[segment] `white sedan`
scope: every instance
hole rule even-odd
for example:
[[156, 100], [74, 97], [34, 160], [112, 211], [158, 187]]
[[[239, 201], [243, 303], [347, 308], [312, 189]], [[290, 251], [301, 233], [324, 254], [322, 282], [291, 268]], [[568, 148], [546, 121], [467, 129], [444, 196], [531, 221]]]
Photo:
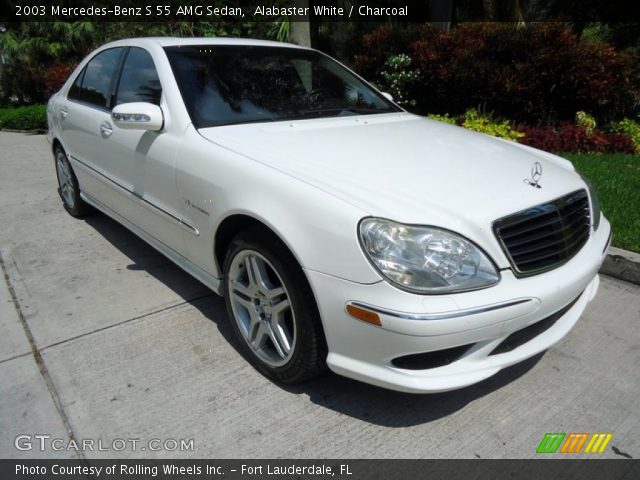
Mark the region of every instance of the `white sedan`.
[[410, 392], [438, 392], [467, 386], [547, 349], [570, 331], [598, 290], [598, 271], [611, 238], [610, 223], [601, 215], [596, 196], [568, 161], [548, 153], [409, 114], [346, 67], [318, 51], [280, 43], [253, 40], [147, 38], [112, 42], [90, 54], [48, 104], [49, 133], [63, 205], [72, 216], [83, 216], [92, 206], [117, 220], [225, 299], [228, 313], [245, 355], [261, 372], [281, 382], [299, 382], [326, 370], [387, 388]]

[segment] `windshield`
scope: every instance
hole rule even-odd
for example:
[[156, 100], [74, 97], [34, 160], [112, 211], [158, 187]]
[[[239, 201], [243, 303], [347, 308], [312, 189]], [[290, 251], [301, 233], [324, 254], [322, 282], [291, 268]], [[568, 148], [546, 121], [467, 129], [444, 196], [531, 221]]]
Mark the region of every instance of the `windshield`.
[[196, 128], [243, 123], [396, 112], [400, 110], [335, 61], [316, 51], [284, 47], [208, 45], [204, 46], [172, 47], [165, 48], [184, 101]]

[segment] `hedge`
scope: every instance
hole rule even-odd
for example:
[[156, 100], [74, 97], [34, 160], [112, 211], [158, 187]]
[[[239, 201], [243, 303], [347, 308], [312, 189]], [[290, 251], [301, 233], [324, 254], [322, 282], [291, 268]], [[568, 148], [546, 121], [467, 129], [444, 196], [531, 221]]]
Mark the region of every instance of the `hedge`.
[[524, 135], [518, 141], [529, 146], [551, 152], [576, 153], [615, 153], [636, 154], [636, 147], [630, 135], [605, 132], [595, 130], [589, 131], [586, 127], [574, 125], [567, 122], [555, 127], [543, 127], [535, 128], [522, 126], [518, 128]]
[[12, 108], [4, 108], [0, 109], [0, 129], [9, 129], [24, 130], [43, 129], [47, 129], [46, 105], [34, 105]]
[[635, 154], [640, 152], [632, 133], [640, 134], [640, 124], [628, 119], [608, 125], [606, 129], [600, 129], [594, 118], [584, 112], [578, 112], [575, 123], [564, 122], [556, 126], [534, 127], [523, 125], [518, 125], [508, 120], [497, 118], [490, 115], [481, 113], [474, 109], [470, 109], [462, 115], [456, 116], [431, 114], [427, 116], [431, 119], [464, 127], [478, 132], [528, 145], [543, 150], [556, 153], [616, 153]]
[[544, 22], [520, 28], [510, 24], [488, 23], [462, 24], [445, 33], [428, 25], [416, 25], [401, 29], [390, 26], [382, 26], [364, 37], [360, 53], [354, 57], [354, 67], [366, 78], [371, 78], [382, 87], [386, 87], [383, 72], [389, 71], [388, 58], [402, 54], [410, 58], [412, 71], [419, 70], [415, 80], [406, 85], [409, 109], [421, 114], [431, 113], [459, 115], [471, 108], [479, 108], [515, 122], [532, 126], [553, 125], [573, 120], [577, 111], [589, 112], [601, 124], [625, 118], [635, 118], [640, 111], [640, 62], [632, 53], [615, 50], [605, 42], [581, 40], [567, 25]]

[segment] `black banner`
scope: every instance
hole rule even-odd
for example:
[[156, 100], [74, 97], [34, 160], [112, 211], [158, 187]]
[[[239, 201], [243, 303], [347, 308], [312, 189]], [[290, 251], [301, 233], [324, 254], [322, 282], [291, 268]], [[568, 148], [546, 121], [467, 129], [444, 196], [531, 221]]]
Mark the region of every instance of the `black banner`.
[[[635, 22], [640, 20], [638, 9], [633, 8], [633, 3], [626, 0], [539, 0], [522, 4], [510, 3], [503, 6], [498, 2], [497, 6], [478, 15], [483, 3], [471, 0], [310, 0], [303, 2], [292, 0], [47, 0], [0, 0], [0, 22], [47, 21], [104, 21], [111, 22], [218, 21], [231, 22], [256, 21], [272, 22], [286, 19], [291, 22], [315, 20], [325, 22], [345, 21], [352, 22], [446, 22], [482, 21], [525, 22], [561, 21], [586, 23], [591, 22]], [[516, 10], [508, 9], [506, 5], [519, 5]]]
[[640, 479], [640, 462], [635, 460], [540, 459], [535, 460], [281, 460], [83, 460], [0, 460], [0, 479], [5, 480], [37, 480], [54, 479], [67, 480], [84, 479], [127, 480], [131, 479], [186, 480], [200, 480], [222, 478], [226, 480], [268, 479], [305, 479], [368, 480], [467, 479], [492, 480], [509, 478], [527, 480], [544, 480], [578, 478], [582, 480]]
[[311, 18], [320, 21], [390, 21], [421, 22], [430, 21], [431, 10], [426, 2], [419, 0], [387, 1], [383, 0], [351, 1], [321, 0], [310, 0], [306, 3], [286, 0], [149, 0], [61, 0], [57, 1], [27, 0], [2, 0], [3, 6], [0, 21], [10, 22], [21, 21], [108, 21], [113, 22], [210, 21], [235, 21], [272, 22], [287, 18], [290, 22], [307, 21]]

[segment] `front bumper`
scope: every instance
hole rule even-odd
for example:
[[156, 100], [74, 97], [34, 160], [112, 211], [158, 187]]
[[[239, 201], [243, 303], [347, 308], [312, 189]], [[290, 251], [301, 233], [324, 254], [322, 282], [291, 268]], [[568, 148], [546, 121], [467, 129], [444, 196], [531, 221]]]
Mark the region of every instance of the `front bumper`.
[[[504, 270], [499, 285], [482, 290], [450, 295], [418, 295], [402, 291], [383, 281], [368, 285], [356, 283], [313, 271], [306, 271], [321, 314], [329, 351], [327, 362], [331, 370], [345, 376], [390, 389], [416, 393], [439, 392], [468, 386], [495, 374], [502, 369], [531, 357], [545, 350], [565, 336], [577, 321], [590, 301], [595, 297], [599, 284], [598, 272], [610, 240], [610, 225], [604, 217], [600, 226], [578, 254], [567, 263], [552, 271], [526, 278], [516, 278], [510, 270]], [[409, 355], [450, 349], [462, 346], [468, 346], [459, 358], [445, 365], [422, 369], [399, 368], [396, 359]], [[554, 315], [553, 322], [548, 328], [510, 350], [496, 349], [512, 334]], [[356, 319], [347, 314], [345, 308], [350, 303], [367, 307], [378, 312], [382, 326], [376, 326]]]

